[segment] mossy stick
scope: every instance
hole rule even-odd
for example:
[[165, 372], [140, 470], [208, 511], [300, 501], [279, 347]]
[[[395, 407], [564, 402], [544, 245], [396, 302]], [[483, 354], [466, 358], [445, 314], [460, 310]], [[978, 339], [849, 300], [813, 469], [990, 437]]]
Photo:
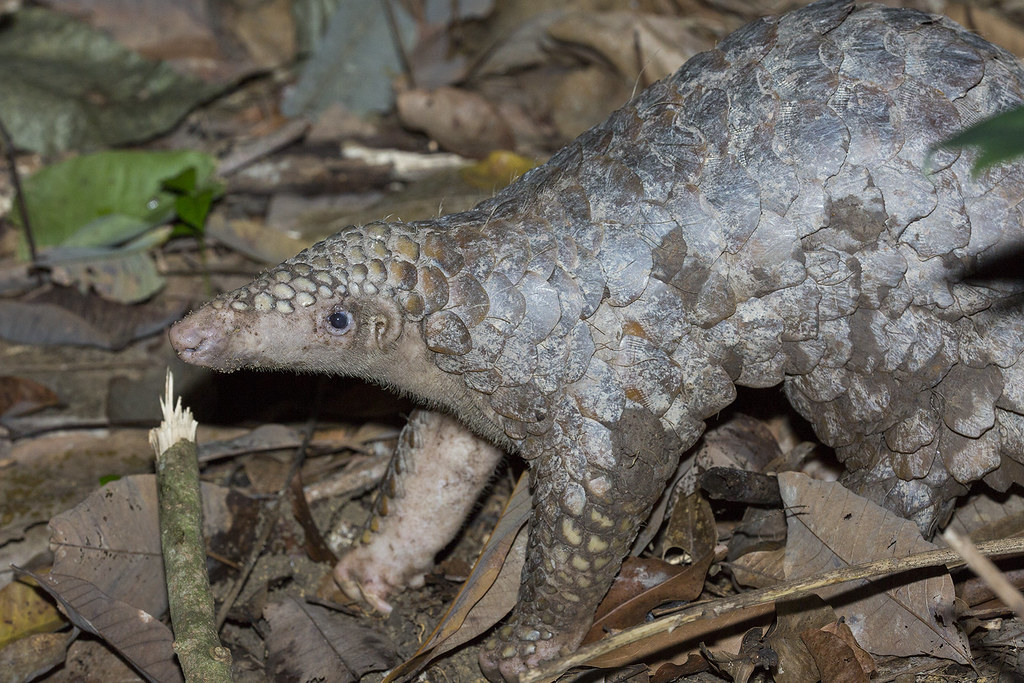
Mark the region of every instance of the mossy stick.
[[231, 652], [220, 643], [214, 623], [214, 602], [205, 563], [205, 548], [202, 530], [202, 507], [195, 436], [197, 424], [188, 408], [182, 409], [180, 397], [175, 405], [173, 401], [173, 378], [168, 370], [164, 397], [161, 401], [163, 420], [160, 426], [150, 431], [150, 442], [156, 452], [156, 467], [161, 545], [164, 562], [171, 620], [175, 637], [174, 644], [186, 681], [231, 681]]

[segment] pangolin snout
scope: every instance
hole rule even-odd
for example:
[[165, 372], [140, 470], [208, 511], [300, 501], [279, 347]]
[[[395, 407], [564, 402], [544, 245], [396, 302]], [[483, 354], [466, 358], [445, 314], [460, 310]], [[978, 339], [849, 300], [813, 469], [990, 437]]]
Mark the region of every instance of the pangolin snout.
[[211, 334], [209, 325], [202, 321], [204, 310], [200, 310], [177, 322], [169, 329], [168, 336], [171, 344], [177, 354], [184, 362], [195, 365], [210, 367], [218, 367], [222, 365], [217, 361], [221, 355], [218, 350], [223, 346], [223, 335]]

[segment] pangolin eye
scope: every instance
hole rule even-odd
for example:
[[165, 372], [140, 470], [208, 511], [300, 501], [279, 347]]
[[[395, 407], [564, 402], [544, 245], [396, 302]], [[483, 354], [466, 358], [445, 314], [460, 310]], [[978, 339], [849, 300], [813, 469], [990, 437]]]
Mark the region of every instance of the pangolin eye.
[[333, 312], [328, 316], [327, 320], [329, 324], [329, 332], [340, 335], [345, 333], [352, 327], [353, 319], [351, 313], [342, 310]]

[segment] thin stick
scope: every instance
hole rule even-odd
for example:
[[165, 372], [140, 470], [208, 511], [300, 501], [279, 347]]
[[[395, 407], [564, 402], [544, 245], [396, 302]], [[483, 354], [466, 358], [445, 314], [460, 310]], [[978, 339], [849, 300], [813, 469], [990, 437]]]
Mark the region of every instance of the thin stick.
[[4, 146], [4, 152], [15, 193], [15, 202], [22, 225], [31, 260], [38, 279], [42, 285], [42, 272], [38, 269], [37, 250], [22, 186], [20, 182], [20, 176], [17, 170], [13, 141], [8, 131], [0, 118], [0, 133]]
[[[686, 624], [703, 619], [713, 618], [728, 612], [806, 594], [823, 587], [851, 581], [895, 574], [917, 569], [944, 565], [948, 568], [963, 566], [965, 562], [954, 550], [941, 549], [916, 554], [901, 558], [889, 558], [820, 573], [797, 580], [723, 599], [696, 604], [678, 613], [627, 629], [579, 650], [567, 657], [545, 663], [520, 677], [521, 683], [536, 683], [552, 681], [570, 668], [583, 665], [599, 656], [664, 632], [669, 632]], [[978, 549], [983, 555], [1014, 555], [1024, 552], [1024, 538], [1009, 538], [979, 544]]]
[[164, 561], [171, 619], [175, 638], [174, 646], [186, 680], [231, 683], [231, 652], [219, 642], [214, 622], [214, 602], [207, 572], [205, 546], [202, 530], [202, 509], [195, 435], [197, 426], [189, 409], [182, 409], [180, 397], [173, 405], [173, 379], [168, 369], [164, 398], [161, 402], [164, 418], [160, 426], [150, 431], [150, 442], [157, 454], [156, 466], [161, 546]]
[[979, 552], [977, 548], [969, 538], [961, 536], [951, 529], [946, 529], [941, 536], [947, 544], [963, 558], [969, 568], [991, 588], [994, 594], [1015, 612], [1019, 618], [1024, 618], [1024, 595], [1014, 587], [1001, 571], [989, 559]]
[[397, 55], [411, 87], [415, 87], [415, 79], [407, 53], [406, 48], [402, 41], [396, 16], [389, 0], [380, 0], [392, 35]]

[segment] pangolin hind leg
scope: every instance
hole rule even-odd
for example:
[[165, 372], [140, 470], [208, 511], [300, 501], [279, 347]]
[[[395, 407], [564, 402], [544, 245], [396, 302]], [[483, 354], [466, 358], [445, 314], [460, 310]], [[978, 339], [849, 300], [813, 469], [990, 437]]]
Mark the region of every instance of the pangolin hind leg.
[[810, 373], [787, 378], [784, 388], [793, 405], [812, 422], [819, 437], [834, 448], [847, 469], [841, 480], [847, 488], [916, 523], [927, 538], [947, 521], [957, 498], [967, 492], [968, 485], [981, 480], [1002, 491], [1014, 481], [1024, 459], [1024, 411], [1024, 340], [1019, 331], [1024, 320], [1018, 307], [1001, 306], [997, 312], [979, 311], [972, 318], [943, 316], [926, 307], [909, 306], [898, 315], [881, 311], [857, 311], [857, 343], [845, 345], [845, 355], [834, 351]]

